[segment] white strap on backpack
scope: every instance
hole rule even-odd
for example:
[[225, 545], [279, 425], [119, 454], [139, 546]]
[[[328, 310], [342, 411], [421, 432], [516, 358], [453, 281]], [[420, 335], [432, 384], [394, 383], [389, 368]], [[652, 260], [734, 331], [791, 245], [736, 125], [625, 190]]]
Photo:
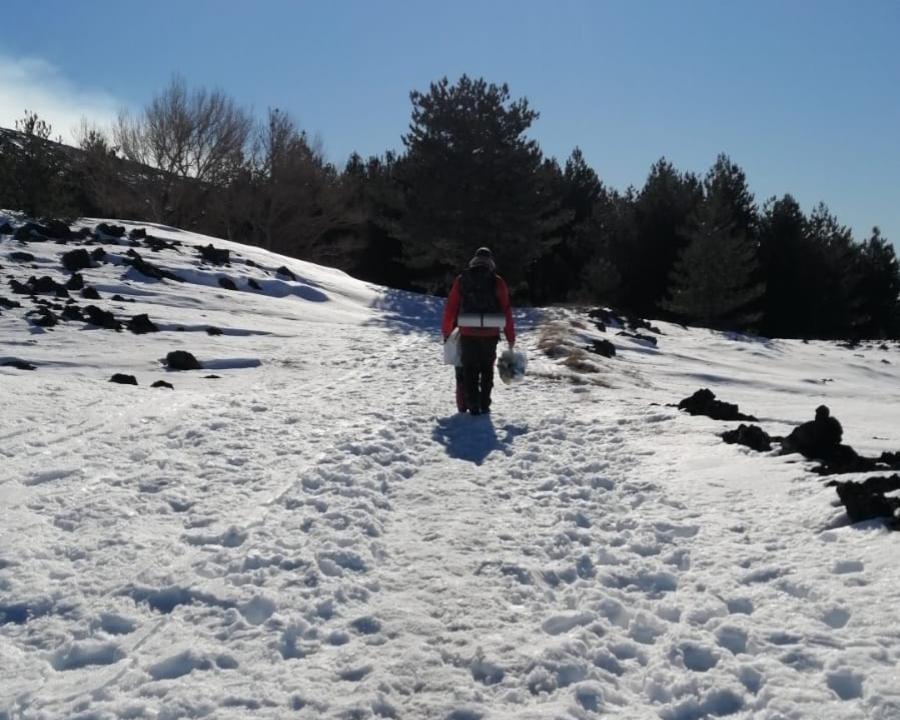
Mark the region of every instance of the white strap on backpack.
[[506, 321], [505, 315], [494, 313], [463, 313], [458, 316], [457, 323], [459, 327], [472, 328], [492, 328], [501, 329], [505, 327]]

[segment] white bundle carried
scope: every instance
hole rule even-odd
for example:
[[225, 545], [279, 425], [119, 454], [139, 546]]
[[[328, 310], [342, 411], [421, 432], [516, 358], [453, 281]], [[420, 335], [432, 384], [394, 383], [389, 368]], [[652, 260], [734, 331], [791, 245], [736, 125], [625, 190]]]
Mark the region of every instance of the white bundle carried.
[[454, 329], [448, 338], [444, 343], [443, 348], [443, 360], [444, 364], [458, 366], [462, 366], [461, 355], [460, 340], [458, 327]]
[[524, 378], [527, 363], [525, 354], [512, 348], [503, 351], [497, 361], [497, 367], [500, 378], [504, 383], [508, 384], [520, 381]]

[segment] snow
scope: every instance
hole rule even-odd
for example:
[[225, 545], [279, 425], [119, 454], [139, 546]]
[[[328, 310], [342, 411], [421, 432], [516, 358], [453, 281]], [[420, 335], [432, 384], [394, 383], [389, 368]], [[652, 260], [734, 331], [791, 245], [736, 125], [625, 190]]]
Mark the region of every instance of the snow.
[[[36, 364], [35, 372], [0, 366], [0, 718], [516, 718], [826, 718], [891, 720], [900, 717], [900, 574], [896, 562], [900, 537], [878, 521], [849, 525], [835, 495], [799, 456], [777, 456], [723, 443], [717, 434], [736, 425], [685, 415], [670, 405], [703, 386], [755, 416], [770, 434], [785, 434], [825, 402], [844, 426], [846, 441], [867, 455], [900, 448], [900, 364], [896, 347], [844, 349], [832, 343], [749, 338], [659, 323], [658, 345], [594, 329], [574, 309], [516, 313], [520, 347], [529, 355], [529, 376], [520, 384], [496, 386], [492, 416], [474, 418], [454, 413], [452, 370], [441, 363], [438, 322], [443, 301], [368, 285], [337, 271], [170, 227], [124, 224], [184, 245], [141, 256], [187, 281], [150, 281], [122, 266], [127, 245], [105, 244], [111, 262], [82, 272], [104, 298], [94, 303], [123, 319], [146, 312], [162, 332], [138, 336], [66, 322], [47, 330], [27, 326], [26, 307], [0, 311], [0, 357]], [[58, 258], [78, 244], [29, 243], [33, 264], [9, 259], [20, 244], [0, 237], [0, 273], [24, 280], [33, 274], [67, 279]], [[582, 374], [536, 350], [549, 331], [572, 345], [606, 337], [617, 347], [615, 359], [587, 358], [597, 373]], [[159, 360], [178, 348], [194, 353], [204, 370], [169, 372]], [[204, 264], [192, 245], [230, 249], [231, 268]], [[138, 387], [107, 382], [116, 371], [136, 376]], [[235, 280], [240, 292], [218, 287], [223, 275]], [[283, 264], [296, 274], [295, 282], [274, 273]], [[162, 378], [175, 390], [149, 387]]]

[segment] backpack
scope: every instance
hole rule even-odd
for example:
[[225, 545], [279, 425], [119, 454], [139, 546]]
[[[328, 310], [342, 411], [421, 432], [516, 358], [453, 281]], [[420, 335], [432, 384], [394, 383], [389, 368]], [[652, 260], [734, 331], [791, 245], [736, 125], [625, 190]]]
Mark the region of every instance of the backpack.
[[497, 282], [495, 272], [486, 266], [480, 265], [465, 269], [460, 276], [460, 314], [482, 314], [499, 313], [501, 309], [497, 296]]

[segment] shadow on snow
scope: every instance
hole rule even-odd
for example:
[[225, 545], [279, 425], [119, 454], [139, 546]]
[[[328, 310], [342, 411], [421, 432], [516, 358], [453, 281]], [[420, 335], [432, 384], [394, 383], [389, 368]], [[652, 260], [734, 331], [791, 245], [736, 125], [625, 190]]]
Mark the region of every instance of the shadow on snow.
[[458, 414], [439, 419], [431, 435], [435, 441], [444, 446], [449, 457], [467, 461], [480, 466], [493, 451], [500, 451], [506, 453], [514, 438], [527, 432], [527, 426], [506, 425], [499, 430], [504, 434], [500, 437], [489, 416], [474, 417], [462, 414]]

